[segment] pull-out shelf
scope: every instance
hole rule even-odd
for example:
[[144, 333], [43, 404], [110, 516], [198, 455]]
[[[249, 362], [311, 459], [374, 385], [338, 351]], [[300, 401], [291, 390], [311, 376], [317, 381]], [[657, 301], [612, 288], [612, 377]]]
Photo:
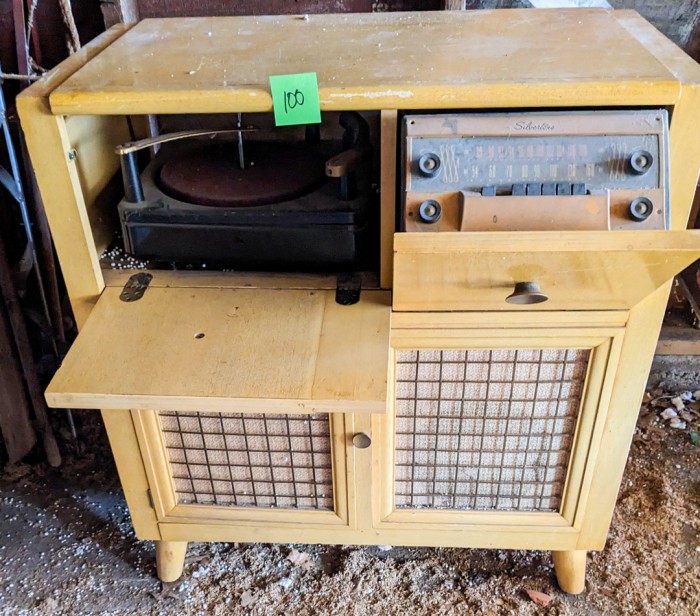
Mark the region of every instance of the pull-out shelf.
[[346, 307], [335, 302], [335, 290], [308, 290], [205, 288], [165, 288], [151, 285], [140, 300], [129, 302], [120, 300], [121, 287], [106, 288], [45, 394], [50, 407], [187, 411], [314, 413], [318, 412], [385, 413], [389, 340], [390, 293], [378, 291], [363, 291], [359, 303]]

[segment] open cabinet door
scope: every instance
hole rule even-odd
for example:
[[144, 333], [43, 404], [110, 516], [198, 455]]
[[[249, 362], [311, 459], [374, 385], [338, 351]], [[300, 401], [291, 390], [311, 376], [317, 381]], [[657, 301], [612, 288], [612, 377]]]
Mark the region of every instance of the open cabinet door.
[[[700, 256], [700, 231], [581, 231], [553, 232], [530, 232], [399, 233], [395, 235], [394, 311], [490, 310], [629, 310]], [[518, 305], [506, 302], [516, 283], [535, 282], [548, 299], [542, 303]]]
[[115, 409], [148, 409], [156, 411], [186, 411], [304, 413], [329, 412], [360, 413], [384, 413], [386, 409], [390, 295], [380, 291], [362, 291], [359, 303], [347, 306], [336, 303], [334, 290], [304, 290], [158, 287], [152, 282], [140, 299], [128, 302], [120, 299], [121, 288], [107, 287], [47, 390], [46, 399], [52, 407]]

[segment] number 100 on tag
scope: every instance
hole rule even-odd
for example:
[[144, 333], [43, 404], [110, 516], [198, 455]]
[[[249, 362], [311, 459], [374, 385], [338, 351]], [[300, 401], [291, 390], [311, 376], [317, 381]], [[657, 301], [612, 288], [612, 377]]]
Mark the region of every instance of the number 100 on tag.
[[270, 76], [270, 84], [274, 110], [275, 124], [279, 126], [320, 123], [321, 119], [317, 77], [316, 73], [302, 73], [286, 75]]

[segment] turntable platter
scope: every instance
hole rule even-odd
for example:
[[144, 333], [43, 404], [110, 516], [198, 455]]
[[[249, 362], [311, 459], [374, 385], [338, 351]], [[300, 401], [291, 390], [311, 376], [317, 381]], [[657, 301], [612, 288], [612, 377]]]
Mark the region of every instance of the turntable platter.
[[159, 179], [162, 190], [173, 197], [193, 204], [220, 207], [238, 207], [266, 205], [292, 199], [313, 191], [325, 180], [325, 159], [307, 146], [276, 143], [247, 141], [245, 147], [246, 169], [239, 168], [237, 148], [233, 143], [211, 144], [180, 151], [168, 157], [160, 170]]

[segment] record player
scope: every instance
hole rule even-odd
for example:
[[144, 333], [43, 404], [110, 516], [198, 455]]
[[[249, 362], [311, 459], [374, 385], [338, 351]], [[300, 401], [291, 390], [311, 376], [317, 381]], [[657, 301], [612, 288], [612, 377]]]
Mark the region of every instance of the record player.
[[[673, 276], [700, 255], [699, 233], [685, 230], [700, 168], [700, 143], [692, 133], [700, 120], [700, 68], [632, 11], [513, 9], [386, 14], [150, 19], [107, 32], [18, 97], [17, 104], [80, 333], [45, 394], [50, 407], [101, 410], [138, 539], [154, 541], [158, 576], [168, 583], [180, 577], [190, 541], [275, 542], [549, 550], [561, 588], [574, 594], [584, 591], [587, 553], [604, 547]], [[322, 129], [264, 129], [274, 107], [269, 77], [312, 72], [318, 76]], [[100, 200], [120, 166], [113, 149], [119, 144], [126, 196], [118, 208], [128, 249], [145, 261], [135, 274], [98, 261], [115, 233], [114, 199]], [[150, 113], [165, 132], [182, 130], [188, 119], [216, 130], [217, 114], [240, 114], [260, 130], [225, 117], [227, 134], [162, 135], [126, 144], [146, 135], [138, 120]], [[156, 139], [162, 147], [141, 173], [135, 158]], [[181, 271], [183, 262], [212, 269], [259, 268], [263, 272]], [[370, 122], [375, 165], [359, 113]], [[330, 143], [339, 116], [346, 136]], [[340, 275], [316, 275], [325, 267]]]
[[[255, 127], [237, 125], [236, 129], [179, 131], [120, 145], [116, 150], [120, 157], [125, 195], [118, 208], [126, 251], [139, 258], [176, 264], [201, 264], [215, 267], [314, 270], [355, 268], [365, 258], [369, 221], [371, 149], [367, 122], [357, 112], [343, 112], [338, 119], [343, 129], [342, 142], [322, 138], [320, 125], [307, 125], [304, 142], [287, 143], [269, 138], [255, 139], [260, 131]], [[159, 151], [139, 175], [137, 167], [137, 152], [159, 145]]]

